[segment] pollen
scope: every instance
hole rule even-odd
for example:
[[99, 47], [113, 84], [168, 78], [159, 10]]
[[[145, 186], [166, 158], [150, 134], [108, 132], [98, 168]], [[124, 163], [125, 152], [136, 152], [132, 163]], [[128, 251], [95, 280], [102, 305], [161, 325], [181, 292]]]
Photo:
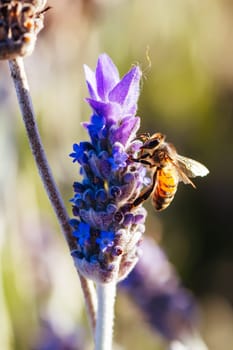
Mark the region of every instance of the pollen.
[[29, 34], [24, 34], [23, 39], [22, 37], [22, 41], [26, 44], [29, 44], [32, 40], [32, 35], [28, 33]]

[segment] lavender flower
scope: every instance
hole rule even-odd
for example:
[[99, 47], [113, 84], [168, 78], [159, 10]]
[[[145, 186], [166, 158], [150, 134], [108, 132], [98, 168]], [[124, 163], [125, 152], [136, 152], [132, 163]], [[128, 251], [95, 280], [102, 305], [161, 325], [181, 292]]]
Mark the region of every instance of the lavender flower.
[[43, 18], [44, 20], [43, 9], [47, 0], [26, 0], [22, 1], [18, 0], [0, 0], [0, 59], [13, 59], [19, 56], [23, 56], [31, 54], [34, 48], [38, 33], [43, 27]]
[[131, 161], [130, 156], [135, 156], [141, 145], [140, 141], [135, 140], [136, 134], [140, 124], [140, 118], [135, 116], [139, 91], [139, 84], [141, 76], [141, 72], [138, 66], [134, 66], [121, 80], [117, 68], [105, 53], [99, 57], [95, 73], [85, 65], [86, 80], [90, 96], [86, 100], [92, 109], [93, 113], [89, 122], [83, 124], [88, 132], [90, 138], [89, 142], [82, 142], [73, 145], [73, 151], [70, 155], [74, 161], [79, 163], [82, 182], [74, 182], [74, 196], [71, 200], [73, 204], [73, 214], [79, 218], [71, 220], [74, 235], [77, 239], [77, 249], [73, 253], [74, 259], [80, 271], [87, 277], [99, 282], [110, 282], [114, 278], [121, 279], [125, 277], [138, 261], [138, 244], [144, 231], [144, 224], [146, 212], [142, 207], [134, 208], [130, 205], [140, 192], [145, 180], [145, 170], [142, 166]]
[[[177, 341], [185, 345], [188, 340], [191, 344], [191, 338], [197, 342], [196, 336], [197, 316], [197, 308], [193, 296], [185, 289], [181, 285], [177, 275], [163, 251], [154, 243], [152, 239], [144, 239], [142, 246], [142, 255], [136, 267], [130, 274], [126, 280], [120, 284], [129, 294], [131, 299], [137, 304], [152, 328], [158, 332], [166, 339], [170, 342]], [[203, 349], [206, 347], [190, 347], [188, 349]], [[199, 344], [202, 342], [199, 339]]]
[[33, 343], [30, 348], [32, 350], [55, 350], [53, 349], [60, 350], [80, 350], [85, 348], [83, 331], [81, 328], [74, 331], [71, 331], [67, 334], [59, 334], [56, 329], [48, 319], [42, 319], [39, 326], [39, 331], [37, 336], [33, 338]]

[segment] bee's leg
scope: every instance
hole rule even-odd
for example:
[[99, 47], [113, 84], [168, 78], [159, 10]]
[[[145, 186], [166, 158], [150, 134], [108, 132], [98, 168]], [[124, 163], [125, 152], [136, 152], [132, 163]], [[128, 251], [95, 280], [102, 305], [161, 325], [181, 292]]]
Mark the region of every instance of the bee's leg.
[[46, 12], [51, 9], [53, 8], [51, 6], [47, 6], [47, 7], [38, 13], [38, 15], [44, 14]]
[[143, 153], [145, 154], [141, 154], [139, 158], [142, 159], [148, 158], [152, 158], [151, 154], [149, 153]]
[[153, 166], [149, 161], [142, 159], [138, 158], [140, 159], [130, 158], [135, 162], [137, 162], [142, 164], [147, 165], [151, 167]]
[[133, 203], [134, 208], [135, 207], [139, 205], [144, 201], [149, 198], [149, 197], [153, 191], [155, 186], [157, 175], [157, 171], [155, 171], [153, 177], [152, 181], [152, 185], [148, 188], [142, 191], [138, 198], [135, 199]]
[[141, 163], [145, 165], [148, 165], [149, 167], [153, 167], [153, 166], [149, 160], [147, 159], [152, 157], [151, 156], [149, 153], [146, 153], [141, 155], [137, 158], [133, 158], [131, 157], [130, 159], [135, 162]]
[[141, 151], [138, 157], [139, 158], [134, 158], [130, 156], [130, 160], [131, 159], [135, 161], [140, 162], [141, 159], [152, 158], [151, 154], [149, 153], [144, 153], [144, 155], [142, 151]]

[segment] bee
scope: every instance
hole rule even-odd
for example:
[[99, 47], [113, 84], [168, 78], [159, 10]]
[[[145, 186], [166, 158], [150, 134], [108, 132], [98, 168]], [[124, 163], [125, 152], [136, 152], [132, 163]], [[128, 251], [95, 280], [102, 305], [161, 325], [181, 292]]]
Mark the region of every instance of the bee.
[[151, 196], [153, 205], [157, 211], [161, 211], [168, 207], [172, 201], [177, 190], [178, 184], [181, 181], [186, 184], [190, 184], [195, 188], [194, 183], [189, 179], [198, 176], [206, 176], [210, 171], [202, 164], [192, 159], [179, 155], [176, 150], [173, 144], [165, 142], [165, 135], [160, 133], [156, 133], [151, 136], [148, 134], [143, 134], [138, 138], [143, 141], [138, 158], [131, 158], [133, 161], [138, 162], [146, 166], [148, 169], [152, 171], [152, 184], [143, 190], [139, 196], [134, 200], [133, 205], [135, 207], [139, 205], [144, 201]]

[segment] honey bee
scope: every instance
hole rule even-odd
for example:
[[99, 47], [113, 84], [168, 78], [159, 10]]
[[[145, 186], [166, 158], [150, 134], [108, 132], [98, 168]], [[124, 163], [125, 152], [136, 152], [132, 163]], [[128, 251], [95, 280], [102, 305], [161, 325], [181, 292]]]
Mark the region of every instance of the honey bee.
[[139, 138], [143, 141], [138, 158], [132, 158], [133, 161], [138, 162], [144, 165], [152, 171], [152, 184], [141, 192], [141, 194], [133, 201], [133, 206], [138, 206], [150, 196], [152, 197], [152, 203], [157, 211], [161, 211], [168, 207], [172, 201], [177, 190], [178, 184], [180, 181], [191, 185], [195, 188], [194, 183], [189, 179], [198, 176], [206, 176], [210, 171], [202, 164], [192, 159], [179, 155], [176, 150], [173, 144], [165, 142], [165, 135], [160, 133], [156, 133], [151, 136], [148, 134], [142, 134]]

